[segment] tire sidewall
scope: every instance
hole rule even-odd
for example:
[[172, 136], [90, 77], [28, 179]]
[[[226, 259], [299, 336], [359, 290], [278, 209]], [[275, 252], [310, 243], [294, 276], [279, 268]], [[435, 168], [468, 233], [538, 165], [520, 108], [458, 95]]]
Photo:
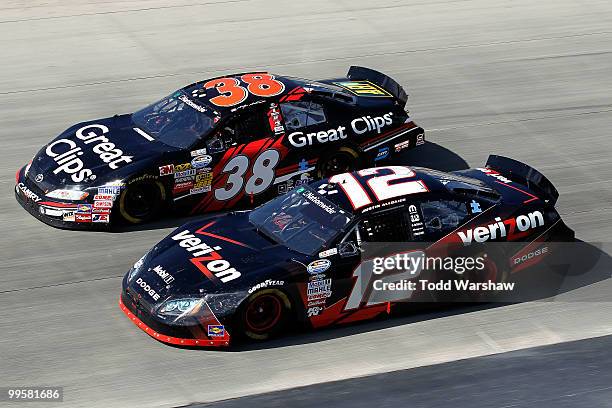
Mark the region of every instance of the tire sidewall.
[[[126, 187], [121, 193], [119, 198], [118, 209], [121, 219], [128, 224], [140, 224], [144, 222], [149, 221], [159, 214], [167, 203], [167, 199], [166, 190], [163, 184], [157, 179], [146, 179], [133, 182], [132, 183], [128, 182]], [[129, 191], [136, 186], [141, 186], [143, 185], [148, 186], [153, 189], [157, 189], [157, 196], [158, 202], [155, 209], [144, 217], [136, 217], [130, 214], [126, 207], [126, 198]]]
[[[485, 276], [479, 275], [473, 272], [466, 275], [466, 278], [478, 282], [485, 282], [489, 280], [495, 283], [507, 283], [510, 279], [510, 269], [506, 262], [507, 258], [502, 252], [495, 249], [485, 249], [477, 252], [475, 257], [483, 257], [485, 266], [484, 271]], [[488, 292], [477, 292], [472, 295], [472, 299], [479, 302], [490, 301], [501, 293], [499, 292], [486, 291]], [[493, 280], [490, 274], [493, 267], [495, 270], [495, 276]]]
[[[277, 289], [269, 288], [260, 290], [250, 295], [241, 305], [237, 314], [236, 324], [238, 335], [243, 338], [250, 340], [259, 341], [266, 340], [278, 336], [288, 325], [291, 314], [293, 310], [289, 296], [282, 291]], [[264, 333], [257, 333], [252, 331], [246, 323], [246, 313], [249, 305], [255, 300], [264, 295], [274, 295], [280, 300], [281, 308], [281, 316], [274, 326]]]

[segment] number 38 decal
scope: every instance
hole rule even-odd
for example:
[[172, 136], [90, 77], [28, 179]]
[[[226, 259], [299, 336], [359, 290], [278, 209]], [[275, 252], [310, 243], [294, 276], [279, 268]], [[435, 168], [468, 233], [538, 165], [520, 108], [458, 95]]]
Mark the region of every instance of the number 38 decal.
[[[275, 80], [273, 75], [264, 73], [259, 73], [255, 74], [245, 74], [241, 76], [239, 80], [233, 77], [219, 78], [208, 81], [203, 86], [206, 90], [215, 88], [220, 94], [209, 99], [210, 103], [222, 107], [230, 107], [244, 102], [250, 94], [261, 97], [272, 97], [280, 94], [284, 91], [285, 86], [282, 82]], [[246, 88], [240, 85], [241, 81], [247, 85]]]
[[250, 163], [249, 158], [244, 155], [238, 155], [229, 160], [223, 169], [221, 174], [229, 174], [224, 187], [216, 189], [214, 193], [217, 200], [224, 201], [232, 199], [244, 188], [245, 195], [255, 195], [264, 192], [273, 182], [275, 175], [274, 170], [280, 159], [280, 153], [276, 150], [271, 149], [263, 152], [255, 159], [252, 168], [252, 175], [247, 179], [245, 185], [245, 175], [249, 169]]

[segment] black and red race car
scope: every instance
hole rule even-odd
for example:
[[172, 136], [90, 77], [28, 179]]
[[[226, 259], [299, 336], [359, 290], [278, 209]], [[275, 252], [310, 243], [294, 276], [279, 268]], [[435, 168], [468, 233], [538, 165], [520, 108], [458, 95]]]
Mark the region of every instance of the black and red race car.
[[[539, 262], [554, 253], [554, 242], [573, 239], [574, 233], [563, 222], [554, 207], [558, 194], [552, 184], [535, 169], [514, 160], [491, 155], [486, 167], [445, 173], [430, 169], [389, 166], [344, 173], [294, 189], [251, 211], [234, 212], [189, 223], [177, 229], [156, 245], [131, 268], [123, 280], [119, 306], [137, 326], [159, 341], [182, 346], [227, 346], [233, 336], [263, 339], [281, 333], [288, 323], [299, 322], [314, 328], [368, 319], [386, 313], [401, 302], [416, 301], [435, 292], [416, 289], [397, 291], [388, 288], [419, 279], [436, 283], [444, 278], [475, 283], [504, 284], [509, 282], [513, 273]], [[412, 243], [411, 256], [443, 256], [452, 260], [474, 256], [473, 269], [459, 271], [456, 264], [451, 271], [435, 266], [408, 273], [400, 268], [378, 275], [372, 266], [379, 255], [391, 259], [398, 254], [393, 245]], [[509, 246], [491, 249], [494, 243], [515, 243]], [[388, 290], [378, 287], [385, 283]]]
[[363, 67], [351, 67], [346, 78], [314, 81], [259, 72], [230, 75], [191, 84], [137, 112], [74, 125], [40, 150], [30, 163], [17, 171], [15, 192], [18, 202], [33, 215], [53, 226], [71, 228], [101, 228], [116, 222], [141, 223], [173, 210], [191, 214], [224, 210], [261, 202], [313, 180], [362, 167], [390, 158], [398, 152], [424, 143], [424, 131], [412, 121], [405, 110], [407, 95], [399, 84], [384, 74]]

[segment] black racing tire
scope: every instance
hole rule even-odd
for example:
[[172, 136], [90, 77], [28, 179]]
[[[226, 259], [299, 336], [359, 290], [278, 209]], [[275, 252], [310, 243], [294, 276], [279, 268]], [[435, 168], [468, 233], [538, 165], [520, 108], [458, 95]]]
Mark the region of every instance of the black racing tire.
[[238, 321], [239, 335], [245, 338], [258, 341], [266, 340], [278, 336], [288, 325], [291, 313], [292, 305], [286, 294], [279, 290], [275, 289], [265, 289], [256, 292], [249, 296], [242, 305], [238, 314]]
[[[486, 282], [490, 280], [495, 283], [504, 283], [509, 281], [510, 277], [510, 272], [509, 267], [505, 266], [503, 254], [495, 249], [483, 249], [470, 256], [475, 259], [479, 257], [484, 258], [482, 271], [476, 269], [465, 271], [461, 276], [447, 270], [442, 276], [442, 280], [448, 280], [476, 282]], [[493, 291], [461, 291], [455, 288], [453, 283], [452, 290], [433, 291], [429, 292], [431, 299], [434, 303], [444, 304], [461, 303], [482, 303], [494, 300], [501, 293]]]
[[358, 152], [349, 147], [342, 147], [321, 159], [317, 167], [317, 175], [319, 179], [330, 177], [334, 175], [354, 171], [359, 167], [360, 157]]
[[148, 179], [148, 180], [137, 181], [128, 185], [121, 193], [119, 200], [119, 212], [122, 220], [130, 224], [140, 224], [151, 220], [158, 216], [161, 211], [165, 206], [166, 200], [166, 191], [161, 181]]
[[[507, 283], [510, 279], [510, 269], [507, 263], [507, 258], [499, 251], [494, 249], [492, 250], [485, 250], [478, 252], [475, 256], [475, 258], [481, 257], [484, 258], [484, 268], [480, 271], [474, 270], [465, 273], [465, 278], [475, 282], [486, 282], [490, 281], [494, 283]], [[485, 302], [495, 300], [495, 297], [503, 293], [500, 292], [489, 291], [481, 292], [470, 293], [470, 299], [476, 302]]]

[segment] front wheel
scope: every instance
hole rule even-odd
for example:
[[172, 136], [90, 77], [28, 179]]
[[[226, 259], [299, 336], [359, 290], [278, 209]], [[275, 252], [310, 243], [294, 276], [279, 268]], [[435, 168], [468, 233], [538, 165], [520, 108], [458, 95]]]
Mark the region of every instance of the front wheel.
[[157, 216], [163, 207], [165, 200], [165, 187], [157, 180], [145, 180], [130, 184], [122, 191], [119, 201], [119, 211], [122, 218], [130, 224], [139, 224], [150, 220]]
[[248, 298], [243, 305], [239, 314], [239, 325], [241, 334], [250, 339], [255, 340], [265, 340], [280, 334], [287, 325], [291, 307], [291, 303], [286, 295], [281, 291], [274, 289], [266, 289], [255, 293]]

